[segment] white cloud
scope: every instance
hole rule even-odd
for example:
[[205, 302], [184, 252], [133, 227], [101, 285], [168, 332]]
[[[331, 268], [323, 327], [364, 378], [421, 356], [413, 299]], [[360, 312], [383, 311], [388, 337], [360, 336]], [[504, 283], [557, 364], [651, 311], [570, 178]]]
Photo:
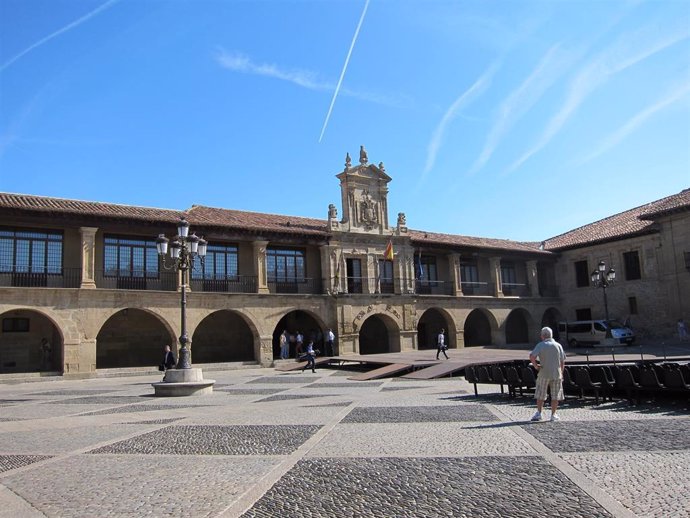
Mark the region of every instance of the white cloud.
[[559, 51], [560, 45], [556, 44], [549, 49], [529, 76], [514, 90], [506, 98], [498, 109], [499, 114], [498, 119], [491, 129], [482, 150], [467, 174], [473, 174], [482, 169], [491, 157], [505, 135], [520, 118], [531, 109], [565, 70], [569, 61], [565, 58], [564, 53]]
[[611, 77], [664, 50], [690, 37], [686, 30], [650, 42], [646, 34], [641, 33], [631, 34], [618, 40], [615, 44], [601, 52], [582, 67], [569, 86], [567, 97], [561, 108], [549, 121], [545, 129], [535, 144], [507, 168], [504, 174], [508, 174], [515, 171], [534, 155], [543, 149], [560, 131], [570, 118], [576, 114], [580, 106], [592, 92], [604, 85]]
[[498, 64], [492, 64], [476, 82], [462, 93], [450, 106], [446, 111], [433, 133], [428, 146], [426, 164], [423, 172], [420, 178], [420, 182], [422, 182], [434, 166], [438, 152], [443, 141], [446, 130], [450, 122], [460, 115], [460, 110], [471, 104], [475, 99], [485, 92], [490, 85], [494, 75], [499, 68]]
[[101, 12], [109, 8], [120, 0], [108, 0], [103, 4], [85, 15], [56, 31], [34, 43], [9, 60], [0, 67], [0, 72], [3, 71], [15, 62], [28, 53], [46, 43], [54, 38], [71, 30], [84, 23]]
[[622, 141], [630, 134], [635, 131], [650, 118], [660, 111], [681, 100], [690, 93], [690, 83], [686, 83], [676, 88], [653, 104], [639, 112], [631, 118], [622, 126], [616, 131], [607, 137], [596, 149], [585, 156], [577, 162], [577, 165], [581, 165], [590, 161], [598, 157], [614, 147]]

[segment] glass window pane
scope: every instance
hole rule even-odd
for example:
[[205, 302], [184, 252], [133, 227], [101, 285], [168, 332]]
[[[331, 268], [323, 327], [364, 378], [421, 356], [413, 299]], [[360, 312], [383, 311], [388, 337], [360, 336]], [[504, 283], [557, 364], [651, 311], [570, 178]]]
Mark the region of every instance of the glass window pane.
[[[0, 271], [5, 272], [9, 272], [13, 271], [14, 267], [14, 263], [13, 259], [14, 255], [14, 244], [13, 239], [6, 238], [4, 237], [0, 237]], [[2, 235], [1, 231], [0, 235]]]

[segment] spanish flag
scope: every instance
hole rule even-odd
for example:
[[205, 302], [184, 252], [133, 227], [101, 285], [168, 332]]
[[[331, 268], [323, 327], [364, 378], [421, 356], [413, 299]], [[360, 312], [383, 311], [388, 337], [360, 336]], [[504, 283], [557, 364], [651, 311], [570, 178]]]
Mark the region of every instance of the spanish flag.
[[389, 240], [384, 253], [384, 259], [387, 260], [393, 261], [394, 259], [393, 247], [392, 242], [393, 241]]

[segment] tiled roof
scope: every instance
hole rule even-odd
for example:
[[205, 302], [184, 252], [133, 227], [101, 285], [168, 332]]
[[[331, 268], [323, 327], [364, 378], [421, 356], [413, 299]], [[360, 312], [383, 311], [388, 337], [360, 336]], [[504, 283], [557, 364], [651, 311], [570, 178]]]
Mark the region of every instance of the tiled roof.
[[511, 251], [528, 252], [532, 253], [541, 251], [539, 247], [540, 243], [530, 242], [522, 242], [500, 239], [475, 237], [410, 230], [409, 234], [412, 241], [418, 243], [428, 245], [443, 245], [500, 250]]
[[546, 240], [543, 247], [547, 250], [560, 250], [590, 245], [656, 231], [656, 227], [652, 219], [667, 213], [679, 210], [690, 210], [690, 188], [677, 194], [649, 203], [586, 225], [552, 238]]
[[9, 193], [0, 193], [0, 208], [7, 208], [49, 214], [57, 213], [119, 218], [172, 222], [177, 222], [180, 216], [184, 215], [184, 211], [140, 207], [125, 205], [75, 200]]
[[650, 203], [640, 217], [642, 219], [652, 219], [677, 211], [686, 211], [690, 210], [690, 189], [685, 189], [679, 193], [662, 199], [656, 202]]
[[249, 230], [295, 234], [305, 234], [325, 237], [327, 233], [327, 221], [318, 219], [242, 211], [194, 205], [187, 213], [190, 224], [203, 225]]

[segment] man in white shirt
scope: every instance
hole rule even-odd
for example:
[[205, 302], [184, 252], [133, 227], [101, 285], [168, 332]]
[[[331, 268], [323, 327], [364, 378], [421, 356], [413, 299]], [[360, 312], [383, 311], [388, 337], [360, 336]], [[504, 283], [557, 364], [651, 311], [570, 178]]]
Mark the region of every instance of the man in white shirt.
[[333, 356], [334, 354], [334, 350], [333, 346], [334, 344], [335, 336], [332, 330], [332, 329], [329, 328], [327, 332], [326, 339], [326, 356]]
[[447, 348], [445, 344], [445, 338], [444, 333], [445, 333], [444, 329], [441, 329], [437, 337], [437, 350], [436, 359], [438, 360], [441, 352], [443, 353], [446, 359], [450, 359], [449, 358], [446, 353]]
[[537, 411], [531, 419], [533, 421], [541, 421], [543, 406], [549, 389], [551, 396], [551, 422], [560, 420], [557, 410], [559, 401], [564, 399], [562, 379], [565, 362], [565, 354], [561, 345], [553, 339], [553, 333], [551, 328], [545, 326], [541, 331], [541, 339], [529, 356], [531, 363], [538, 372], [535, 393]]

